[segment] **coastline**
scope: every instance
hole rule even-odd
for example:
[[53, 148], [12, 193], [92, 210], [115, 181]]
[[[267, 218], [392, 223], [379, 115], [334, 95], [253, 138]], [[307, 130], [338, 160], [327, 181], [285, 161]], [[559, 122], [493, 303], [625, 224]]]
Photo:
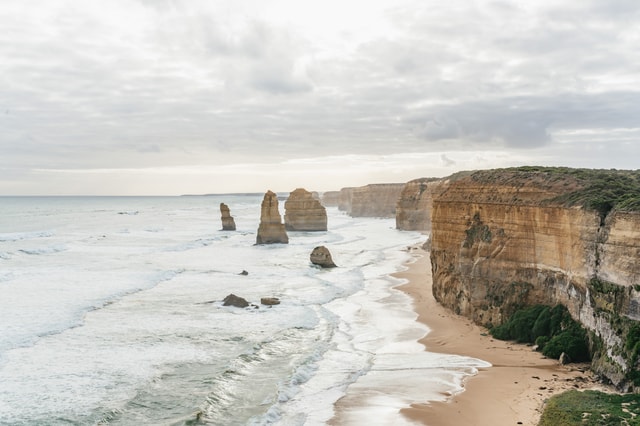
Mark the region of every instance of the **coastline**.
[[529, 346], [493, 339], [486, 329], [475, 324], [471, 320], [453, 313], [436, 302], [432, 294], [432, 280], [429, 253], [418, 246], [410, 247], [412, 259], [405, 264], [406, 270], [393, 274], [394, 277], [405, 279], [407, 283], [396, 287], [414, 299], [414, 309], [418, 316], [417, 321], [429, 326], [430, 332], [419, 341], [429, 352], [453, 354], [477, 358], [491, 363], [492, 367], [480, 369], [476, 375], [468, 377], [464, 383], [464, 391], [447, 399], [447, 401], [415, 404], [400, 411], [402, 415], [414, 422], [436, 426], [473, 425], [537, 425], [546, 399], [555, 394], [571, 389], [591, 389], [608, 390], [604, 385], [597, 383], [587, 364], [560, 365], [558, 361], [546, 358]]

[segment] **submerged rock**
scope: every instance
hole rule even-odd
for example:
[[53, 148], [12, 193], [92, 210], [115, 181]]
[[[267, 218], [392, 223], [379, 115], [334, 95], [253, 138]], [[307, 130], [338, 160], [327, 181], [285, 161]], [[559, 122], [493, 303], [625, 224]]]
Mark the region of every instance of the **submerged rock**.
[[324, 246], [315, 247], [310, 255], [310, 262], [323, 268], [332, 268], [337, 266], [333, 261], [330, 251]]
[[246, 299], [243, 298], [235, 295], [236, 294], [230, 294], [224, 298], [223, 301], [223, 306], [232, 306], [242, 308], [248, 307], [250, 305], [249, 304]]

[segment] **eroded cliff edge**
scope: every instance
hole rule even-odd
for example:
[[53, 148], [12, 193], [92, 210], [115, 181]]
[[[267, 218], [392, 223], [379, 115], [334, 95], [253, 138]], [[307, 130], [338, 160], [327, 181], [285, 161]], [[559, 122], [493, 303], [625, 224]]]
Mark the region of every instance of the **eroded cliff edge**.
[[590, 331], [594, 370], [621, 388], [640, 383], [638, 357], [640, 350], [640, 213], [640, 172], [524, 167], [523, 168], [482, 171], [450, 178], [439, 192], [433, 194], [432, 211], [431, 254], [434, 296], [441, 304], [484, 325], [499, 325], [519, 308], [536, 304], [555, 305], [560, 303], [566, 306], [574, 318]]
[[409, 181], [404, 185], [397, 201], [396, 212], [396, 228], [400, 230], [417, 231], [428, 233], [431, 229], [431, 214], [433, 202], [433, 193], [443, 190], [443, 180], [438, 178], [420, 178]]
[[405, 185], [402, 183], [389, 183], [387, 184], [371, 184], [360, 187], [352, 187], [342, 188], [339, 195], [338, 206], [339, 210], [344, 211], [352, 217], [382, 217], [391, 218], [396, 216], [396, 207], [401, 192]]

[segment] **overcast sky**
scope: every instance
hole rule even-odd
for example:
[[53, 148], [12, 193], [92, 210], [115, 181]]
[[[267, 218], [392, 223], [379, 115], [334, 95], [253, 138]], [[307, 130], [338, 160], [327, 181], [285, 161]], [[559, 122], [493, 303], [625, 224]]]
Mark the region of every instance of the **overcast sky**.
[[0, 2], [0, 194], [176, 194], [191, 193], [289, 191], [299, 187], [321, 191], [381, 182], [402, 182], [419, 177], [442, 176], [461, 170], [533, 164], [599, 168], [639, 169], [640, 165], [640, 0], [505, 0], [501, 1], [443, 0], [228, 0], [23, 0]]

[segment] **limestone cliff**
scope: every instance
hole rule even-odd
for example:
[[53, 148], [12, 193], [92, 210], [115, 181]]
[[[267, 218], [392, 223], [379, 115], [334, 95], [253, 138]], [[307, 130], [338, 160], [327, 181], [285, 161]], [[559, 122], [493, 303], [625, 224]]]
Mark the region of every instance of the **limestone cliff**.
[[401, 183], [392, 183], [390, 184], [371, 184], [360, 187], [354, 187], [342, 188], [340, 192], [338, 208], [353, 217], [395, 217], [396, 205], [400, 194], [405, 184]]
[[314, 197], [312, 193], [303, 188], [299, 188], [291, 192], [285, 203], [285, 229], [291, 231], [327, 231], [327, 218], [326, 209], [322, 205], [318, 199]]
[[347, 187], [341, 189], [339, 193], [338, 208], [340, 211], [344, 211], [350, 214], [352, 206], [352, 200], [353, 192], [355, 188], [351, 187]]
[[477, 172], [449, 180], [445, 189], [433, 197], [431, 248], [434, 296], [440, 303], [482, 324], [500, 324], [517, 309], [532, 304], [565, 305], [573, 317], [589, 330], [594, 352], [593, 369], [619, 387], [626, 387], [638, 378], [638, 354], [640, 347], [640, 227], [640, 172], [592, 171], [577, 169], [538, 168], [520, 168]]
[[322, 196], [321, 201], [324, 207], [332, 207], [337, 206], [339, 205], [340, 195], [340, 191], [327, 191], [322, 194]]
[[421, 178], [410, 181], [404, 185], [397, 202], [396, 211], [396, 228], [400, 230], [415, 231], [420, 231], [424, 233], [430, 232], [431, 228], [431, 216], [433, 196], [431, 195], [436, 191], [441, 191], [444, 185], [441, 179], [435, 178]]
[[281, 218], [278, 207], [278, 199], [276, 194], [268, 190], [263, 199], [261, 206], [261, 218], [256, 239], [256, 244], [288, 243], [288, 237], [285, 229], [285, 225], [281, 222]]

